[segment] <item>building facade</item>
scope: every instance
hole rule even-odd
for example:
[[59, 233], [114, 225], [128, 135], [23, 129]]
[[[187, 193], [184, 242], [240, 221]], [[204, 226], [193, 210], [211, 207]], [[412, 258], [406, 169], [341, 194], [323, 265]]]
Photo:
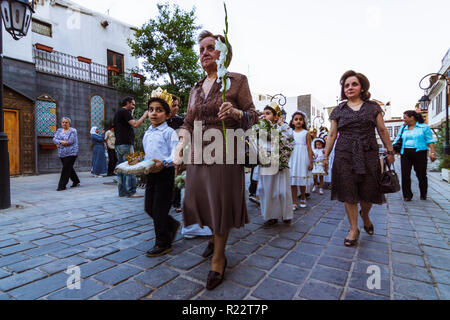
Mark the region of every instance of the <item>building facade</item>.
[[32, 174], [58, 172], [62, 166], [52, 140], [63, 116], [71, 118], [73, 127], [77, 129], [79, 141], [79, 156], [75, 166], [79, 170], [91, 170], [91, 154], [90, 127], [95, 125], [101, 127], [104, 120], [111, 119], [122, 97], [112, 86], [113, 76], [126, 73], [133, 73], [137, 82], [141, 81], [142, 76], [134, 72], [139, 66], [138, 60], [132, 56], [127, 40], [134, 37], [134, 27], [116, 20], [110, 17], [78, 6], [71, 1], [55, 0], [37, 0], [32, 23], [27, 36], [16, 42], [3, 30], [4, 48], [4, 61], [3, 66], [4, 88], [5, 130], [10, 140], [8, 144], [10, 159], [11, 175]]
[[[330, 128], [330, 123], [328, 118], [328, 114], [324, 104], [311, 95], [299, 95], [301, 96], [289, 97], [286, 98], [286, 103], [283, 107], [287, 114], [286, 121], [290, 122], [291, 118], [295, 111], [299, 110], [303, 112], [307, 115], [308, 119], [308, 125], [318, 129], [322, 126]], [[270, 102], [273, 96], [265, 94], [253, 94], [253, 99], [255, 106], [257, 110], [262, 111]], [[284, 99], [281, 99], [281, 102], [284, 102]]]
[[[433, 86], [429, 89], [427, 93], [431, 101], [428, 112], [428, 122], [429, 126], [433, 129], [439, 129], [445, 123], [446, 119], [446, 108], [448, 108], [448, 103], [447, 98], [449, 90], [446, 81], [439, 81], [438, 77], [433, 77], [432, 80], [434, 82]], [[438, 73], [446, 75], [450, 72], [450, 48], [442, 60], [442, 65]]]

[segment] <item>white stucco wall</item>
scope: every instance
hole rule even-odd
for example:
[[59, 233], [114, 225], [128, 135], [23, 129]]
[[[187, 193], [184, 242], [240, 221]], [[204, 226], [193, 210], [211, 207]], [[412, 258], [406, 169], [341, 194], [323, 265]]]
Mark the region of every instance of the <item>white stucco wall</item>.
[[[54, 50], [74, 56], [82, 56], [91, 59], [96, 63], [107, 65], [107, 50], [111, 50], [124, 55], [124, 61], [125, 69], [131, 69], [137, 67], [139, 64], [137, 59], [131, 56], [131, 50], [127, 43], [127, 39], [135, 37], [131, 26], [111, 18], [111, 17], [82, 8], [70, 1], [66, 1], [56, 0], [57, 1], [44, 0], [42, 5], [35, 7], [35, 13], [32, 17], [52, 25], [52, 37], [41, 35], [31, 31], [31, 25], [27, 36], [19, 41], [14, 41], [8, 34], [8, 37], [4, 35], [4, 48], [5, 56], [21, 60], [32, 62], [32, 44], [39, 43], [48, 46], [53, 47]], [[99, 24], [106, 19], [109, 23], [109, 26], [105, 28]]]

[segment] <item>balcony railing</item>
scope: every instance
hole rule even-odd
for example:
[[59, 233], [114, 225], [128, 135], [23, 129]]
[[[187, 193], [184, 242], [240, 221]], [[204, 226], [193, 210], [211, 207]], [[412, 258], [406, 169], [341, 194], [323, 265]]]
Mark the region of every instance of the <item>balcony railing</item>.
[[[80, 61], [79, 58], [71, 55], [60, 52], [54, 50], [50, 52], [38, 49], [33, 46], [33, 53], [36, 70], [69, 78], [101, 85], [110, 86], [112, 82], [110, 78], [111, 74], [108, 73], [108, 67], [97, 63]], [[133, 78], [134, 84], [139, 84], [140, 80], [139, 78]]]

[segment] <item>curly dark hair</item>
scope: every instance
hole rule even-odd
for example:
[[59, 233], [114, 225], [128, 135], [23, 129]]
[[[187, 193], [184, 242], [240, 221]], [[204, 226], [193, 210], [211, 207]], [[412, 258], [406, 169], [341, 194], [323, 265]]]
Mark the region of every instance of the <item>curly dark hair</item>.
[[418, 112], [411, 110], [407, 110], [409, 111], [405, 111], [404, 114], [405, 115], [409, 117], [414, 117], [416, 121], [416, 122], [421, 124], [425, 123], [425, 121], [423, 117], [420, 113], [416, 113]]
[[293, 130], [295, 130], [295, 126], [293, 125], [293, 121], [296, 116], [299, 115], [301, 116], [303, 120], [303, 124], [302, 128], [306, 130], [307, 130], [307, 126], [305, 117], [303, 113], [297, 111], [297, 112], [294, 113], [290, 122], [289, 125]]
[[164, 109], [167, 115], [169, 115], [171, 114], [171, 110], [169, 104], [164, 100], [160, 98], [151, 98], [148, 102], [148, 107], [150, 107], [150, 104], [154, 102], [157, 102], [161, 104], [161, 105]]
[[363, 101], [367, 101], [371, 98], [371, 93], [369, 91], [370, 87], [370, 83], [368, 79], [364, 74], [355, 72], [356, 71], [351, 70], [346, 72], [345, 72], [340, 81], [341, 87], [341, 100], [348, 100], [347, 96], [345, 94], [345, 90], [344, 86], [346, 81], [348, 78], [353, 76], [357, 77], [362, 87], [361, 96], [360, 96]]

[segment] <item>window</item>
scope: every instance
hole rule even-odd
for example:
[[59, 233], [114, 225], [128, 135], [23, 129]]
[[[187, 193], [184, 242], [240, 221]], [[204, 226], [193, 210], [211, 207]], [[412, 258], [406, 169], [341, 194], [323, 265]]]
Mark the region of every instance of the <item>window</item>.
[[103, 128], [104, 127], [103, 123], [105, 119], [105, 102], [103, 98], [101, 96], [97, 95], [92, 95], [90, 99], [90, 127], [91, 127], [95, 126], [99, 128]]
[[108, 77], [108, 84], [112, 86], [112, 77], [124, 74], [124, 58], [123, 54], [120, 54], [109, 50], [107, 51]]
[[312, 107], [312, 116], [315, 116], [315, 107]]
[[57, 106], [56, 101], [52, 99], [49, 95], [42, 95], [36, 99], [35, 107], [36, 113], [36, 117], [35, 119], [37, 135], [39, 137], [54, 137], [57, 130], [57, 114], [56, 110]]
[[401, 126], [395, 126], [394, 131], [394, 138], [398, 136]]
[[436, 115], [440, 114], [441, 113], [443, 109], [442, 102], [442, 96], [443, 92], [442, 92], [437, 96], [436, 101]]
[[52, 37], [52, 25], [33, 18], [32, 21], [32, 32], [46, 36], [51, 37]]

